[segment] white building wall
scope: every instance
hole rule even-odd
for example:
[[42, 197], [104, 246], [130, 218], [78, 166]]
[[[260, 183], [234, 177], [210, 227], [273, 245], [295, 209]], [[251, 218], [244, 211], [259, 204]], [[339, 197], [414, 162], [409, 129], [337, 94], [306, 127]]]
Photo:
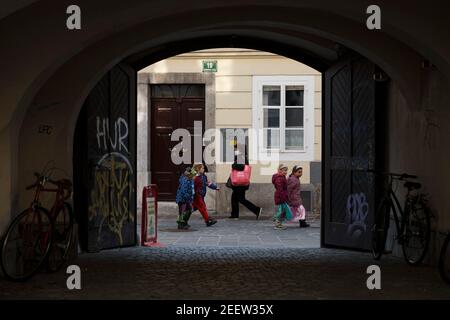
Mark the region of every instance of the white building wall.
[[[321, 79], [321, 74], [317, 71], [296, 61], [270, 53], [244, 49], [217, 49], [213, 50], [205, 50], [181, 55], [164, 60], [142, 69], [140, 73], [202, 73], [202, 60], [217, 60], [217, 72], [215, 72], [216, 92], [216, 128], [252, 128], [253, 122], [252, 112], [253, 76], [313, 76], [315, 90], [314, 95], [314, 161], [321, 161]], [[252, 183], [270, 183], [270, 176], [262, 174], [260, 170], [261, 164], [253, 163]], [[217, 182], [222, 183], [226, 182], [230, 168], [229, 164], [222, 164], [218, 163], [216, 169], [216, 176]], [[291, 168], [295, 164], [301, 164], [304, 169], [303, 183], [310, 183], [309, 161], [281, 161]]]

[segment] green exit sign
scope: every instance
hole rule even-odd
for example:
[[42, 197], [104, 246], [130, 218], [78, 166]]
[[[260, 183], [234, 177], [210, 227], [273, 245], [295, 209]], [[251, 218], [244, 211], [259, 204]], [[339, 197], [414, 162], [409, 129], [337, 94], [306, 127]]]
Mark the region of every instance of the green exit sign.
[[217, 72], [217, 61], [215, 60], [213, 61], [204, 61], [202, 62], [203, 68], [203, 72]]

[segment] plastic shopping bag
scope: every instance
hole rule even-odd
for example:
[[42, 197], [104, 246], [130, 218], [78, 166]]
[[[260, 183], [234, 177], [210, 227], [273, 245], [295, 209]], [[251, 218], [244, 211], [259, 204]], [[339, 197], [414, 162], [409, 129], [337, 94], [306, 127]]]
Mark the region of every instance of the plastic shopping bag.
[[[283, 203], [279, 205], [278, 204], [278, 209], [276, 214], [275, 216], [277, 220], [288, 220], [286, 221], [292, 220], [293, 216], [293, 215], [287, 203]], [[283, 214], [284, 212], [284, 216]]]

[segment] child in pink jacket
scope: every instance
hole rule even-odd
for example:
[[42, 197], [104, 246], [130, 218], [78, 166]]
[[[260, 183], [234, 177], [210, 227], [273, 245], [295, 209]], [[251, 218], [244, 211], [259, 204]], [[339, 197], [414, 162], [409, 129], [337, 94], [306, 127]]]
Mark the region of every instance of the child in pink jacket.
[[292, 172], [289, 177], [287, 181], [288, 202], [292, 213], [294, 217], [294, 221], [300, 221], [299, 226], [301, 228], [305, 227], [309, 227], [310, 225], [306, 223], [305, 218], [305, 209], [301, 210], [302, 201], [301, 200], [300, 193], [301, 189], [300, 178], [302, 175], [302, 167], [296, 165], [293, 168]]

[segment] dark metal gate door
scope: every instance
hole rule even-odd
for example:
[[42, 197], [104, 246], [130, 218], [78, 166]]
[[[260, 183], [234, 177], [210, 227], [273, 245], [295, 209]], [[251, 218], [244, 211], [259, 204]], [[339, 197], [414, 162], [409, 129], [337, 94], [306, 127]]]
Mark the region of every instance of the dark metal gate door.
[[323, 242], [323, 246], [334, 246], [367, 250], [371, 249], [371, 230], [375, 210], [376, 186], [373, 175], [362, 170], [377, 168], [376, 123], [376, 82], [372, 79], [377, 66], [363, 58], [357, 57], [347, 59], [334, 66], [324, 74], [325, 93], [324, 114], [324, 185]]
[[[84, 192], [87, 200], [81, 213], [80, 222], [80, 241], [88, 251], [93, 252], [103, 249], [135, 245], [137, 237], [136, 220], [136, 87], [136, 76], [134, 70], [124, 65], [120, 65], [115, 67], [106, 74], [88, 96], [82, 111], [77, 130], [82, 130], [86, 132], [84, 139], [78, 139], [79, 149], [87, 149], [81, 157], [85, 159], [83, 173], [79, 185], [87, 187]], [[78, 133], [78, 137], [83, 136], [82, 132]]]

